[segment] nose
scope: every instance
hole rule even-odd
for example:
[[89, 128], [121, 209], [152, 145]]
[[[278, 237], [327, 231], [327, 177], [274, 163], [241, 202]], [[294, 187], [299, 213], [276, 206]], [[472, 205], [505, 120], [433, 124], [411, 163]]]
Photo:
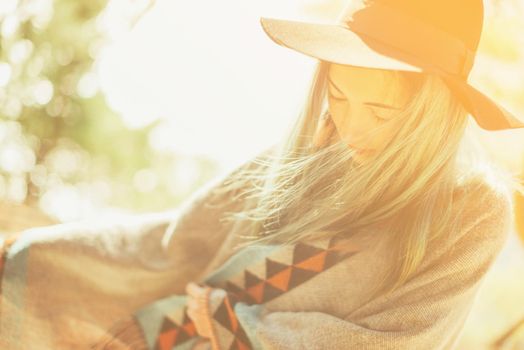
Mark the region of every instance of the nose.
[[371, 111], [366, 107], [353, 104], [352, 108], [348, 108], [344, 116], [345, 136], [345, 141], [352, 144], [362, 147], [366, 146], [364, 140], [366, 139], [367, 135], [372, 129], [374, 125], [374, 117]]

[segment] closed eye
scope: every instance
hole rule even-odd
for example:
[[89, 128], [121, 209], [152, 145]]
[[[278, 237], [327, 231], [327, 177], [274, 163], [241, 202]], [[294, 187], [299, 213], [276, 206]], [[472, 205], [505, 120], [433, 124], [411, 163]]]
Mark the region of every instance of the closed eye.
[[329, 96], [332, 100], [337, 101], [346, 101], [346, 99], [345, 98], [337, 97], [333, 95], [330, 93], [329, 92]]
[[379, 116], [373, 111], [374, 112], [372, 112], [375, 118], [380, 121], [385, 121], [388, 119], [384, 118], [383, 118]]
[[[330, 94], [330, 98], [335, 102], [346, 102], [348, 101], [344, 98], [342, 98], [336, 97]], [[379, 116], [375, 113], [373, 109], [372, 108], [372, 113], [375, 118], [379, 121], [385, 121], [388, 119]]]

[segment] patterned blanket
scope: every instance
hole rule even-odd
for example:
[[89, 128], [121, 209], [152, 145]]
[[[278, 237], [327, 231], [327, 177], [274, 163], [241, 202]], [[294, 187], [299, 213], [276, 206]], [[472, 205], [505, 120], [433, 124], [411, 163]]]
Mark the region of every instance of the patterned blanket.
[[[272, 245], [247, 247], [235, 254], [220, 268], [207, 277], [201, 284], [226, 291], [219, 297], [210, 301], [213, 329], [218, 333], [219, 349], [249, 349], [253, 348], [234, 311], [235, 304], [240, 301], [248, 305], [263, 304], [297, 287], [343, 260], [353, 255], [358, 251], [355, 246], [352, 250], [342, 250], [342, 245], [336, 245], [336, 237], [333, 238], [285, 246]], [[124, 345], [134, 349], [182, 350], [191, 348], [202, 339], [197, 333], [193, 323], [186, 313], [186, 295], [173, 295], [154, 302], [140, 309], [131, 317], [120, 321], [114, 325], [108, 334], [95, 345], [94, 349], [113, 349]]]
[[[190, 349], [208, 339], [200, 337], [187, 313], [184, 285], [205, 265], [198, 256], [183, 255], [184, 241], [180, 240], [171, 255], [167, 255], [163, 241], [167, 227], [172, 221], [172, 212], [157, 216], [147, 215], [101, 225], [85, 222], [62, 224], [26, 230], [3, 245], [0, 263], [0, 349], [40, 349], [44, 350], [79, 349]], [[261, 305], [302, 285], [355, 253], [356, 249], [342, 251], [340, 241], [334, 238], [288, 245], [252, 245], [236, 252], [219, 267], [196, 282], [223, 291], [209, 301], [213, 325], [221, 349], [255, 349], [233, 310], [238, 301], [250, 305]]]

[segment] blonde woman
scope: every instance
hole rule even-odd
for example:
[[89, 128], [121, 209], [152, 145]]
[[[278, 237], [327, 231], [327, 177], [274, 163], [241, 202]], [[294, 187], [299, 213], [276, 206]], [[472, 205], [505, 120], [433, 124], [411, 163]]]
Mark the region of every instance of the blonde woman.
[[[481, 33], [483, 10], [481, 0], [410, 0], [351, 2], [335, 25], [262, 18], [262, 27], [274, 42], [319, 59], [302, 112], [283, 141], [204, 188], [187, 201], [176, 220], [166, 218], [136, 226], [132, 237], [125, 229], [115, 233], [126, 244], [104, 244], [102, 229], [94, 233], [96, 245], [85, 241], [81, 250], [66, 242], [55, 242], [55, 253], [64, 260], [65, 252], [56, 249], [62, 243], [75, 258], [91, 268], [73, 270], [79, 285], [66, 301], [75, 308], [60, 307], [60, 324], [77, 332], [66, 341], [63, 334], [39, 327], [40, 339], [55, 339], [55, 349], [88, 344], [97, 349], [454, 349], [484, 276], [504, 245], [512, 218], [510, 196], [501, 173], [477, 156], [466, 133], [470, 115], [483, 129], [494, 130], [524, 127], [520, 121], [467, 82]], [[11, 246], [6, 268], [30, 250], [37, 262], [45, 262], [45, 246], [28, 234]], [[0, 339], [7, 334], [14, 345], [15, 326], [4, 321]], [[15, 297], [8, 305], [12, 322], [19, 314]], [[32, 304], [32, 314], [41, 313], [50, 306]], [[57, 277], [55, 287], [71, 286]], [[16, 283], [7, 283], [11, 296]], [[45, 271], [52, 276], [60, 273], [51, 269]]]

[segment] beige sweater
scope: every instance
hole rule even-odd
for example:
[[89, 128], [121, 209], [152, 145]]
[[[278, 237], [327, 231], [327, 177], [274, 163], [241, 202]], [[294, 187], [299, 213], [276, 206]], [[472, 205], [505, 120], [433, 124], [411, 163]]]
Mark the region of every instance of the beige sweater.
[[[267, 280], [270, 273], [265, 257], [290, 266], [297, 247], [268, 253], [266, 247], [254, 247], [238, 252], [232, 252], [240, 226], [231, 226], [218, 220], [220, 213], [238, 206], [229, 196], [217, 197], [212, 189], [221, 184], [226, 176], [210, 183], [192, 196], [178, 212], [139, 216], [127, 221], [99, 224], [84, 222], [57, 225], [25, 231], [7, 252], [3, 271], [0, 310], [0, 349], [82, 349], [99, 340], [120, 319], [174, 296], [183, 299], [185, 284], [190, 281], [206, 282], [216, 288], [210, 300], [210, 311], [220, 316], [218, 310], [228, 296], [227, 282], [248, 291], [249, 283], [245, 271], [262, 280]], [[447, 240], [433, 243], [415, 277], [388, 296], [368, 300], [368, 291], [379, 279], [393, 258], [389, 242], [375, 230], [366, 231], [354, 238], [358, 253], [337, 261], [329, 268], [301, 280], [297, 286], [259, 303], [239, 301], [232, 305], [237, 328], [251, 348], [260, 349], [453, 349], [485, 275], [500, 251], [510, 230], [511, 216], [511, 200], [509, 194], [486, 180], [477, 191], [464, 215], [461, 228]], [[142, 333], [159, 334], [149, 340], [149, 345], [122, 347], [130, 349], [146, 349], [173, 340], [152, 321], [143, 325]], [[229, 349], [235, 338], [214, 319], [214, 349]], [[194, 341], [167, 349], [211, 348], [211, 341], [194, 336]], [[210, 202], [223, 204], [209, 207]]]
[[[367, 300], [368, 290], [378, 282], [382, 272], [393, 260], [391, 245], [378, 231], [371, 230], [355, 239], [356, 245], [365, 249], [291, 291], [265, 303], [263, 307], [239, 302], [233, 305], [238, 321], [255, 349], [452, 349], [458, 338], [486, 273], [502, 248], [509, 232], [512, 219], [510, 195], [486, 179], [476, 191], [464, 215], [461, 228], [447, 240], [431, 243], [428, 253], [414, 278], [390, 295]], [[234, 239], [228, 238], [207, 270], [213, 271], [226, 262]], [[232, 339], [227, 332], [220, 332], [221, 327], [215, 319], [217, 348], [228, 349]], [[212, 300], [213, 311], [222, 302], [220, 293], [216, 293], [216, 300]], [[265, 276], [263, 271], [258, 276]]]

